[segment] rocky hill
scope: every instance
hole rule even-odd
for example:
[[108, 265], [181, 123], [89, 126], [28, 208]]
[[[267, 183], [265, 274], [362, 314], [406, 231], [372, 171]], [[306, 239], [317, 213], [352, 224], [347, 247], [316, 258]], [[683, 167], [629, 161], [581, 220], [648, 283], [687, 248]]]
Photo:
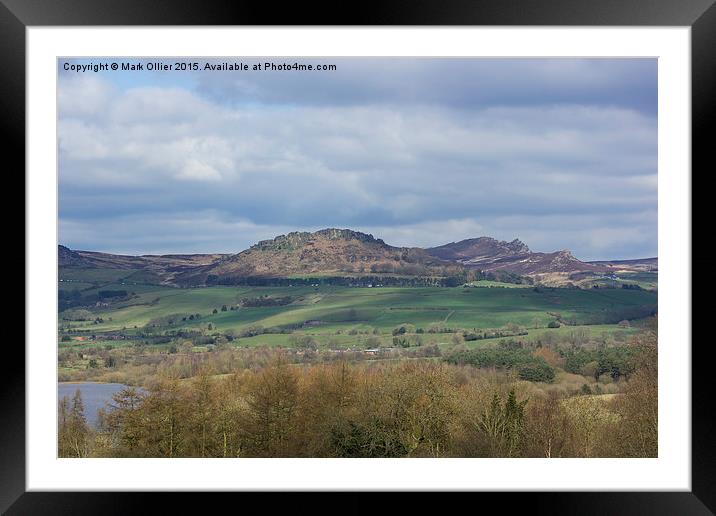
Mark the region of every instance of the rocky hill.
[[520, 240], [502, 241], [488, 237], [473, 238], [426, 249], [414, 247], [394, 247], [371, 235], [348, 229], [329, 228], [313, 232], [293, 232], [260, 242], [237, 254], [199, 254], [134, 256], [72, 250], [64, 246], [57, 248], [60, 268], [133, 269], [150, 272], [164, 284], [182, 286], [214, 284], [235, 284], [251, 278], [270, 278], [373, 275], [400, 277], [445, 278], [459, 278], [482, 273], [494, 276], [530, 276], [539, 281], [564, 281], [573, 273], [602, 274], [622, 270], [657, 270], [657, 259], [592, 262], [582, 262], [566, 250], [549, 253], [534, 252]]
[[597, 265], [602, 265], [607, 267], [611, 270], [624, 270], [646, 272], [658, 272], [658, 258], [656, 257], [626, 260], [596, 261], [588, 262]]
[[566, 249], [551, 253], [542, 253], [532, 252], [526, 255], [501, 259], [485, 264], [473, 264], [483, 270], [488, 272], [502, 270], [510, 272], [514, 274], [530, 276], [538, 274], [583, 272], [592, 272], [596, 273], [607, 272], [607, 268], [601, 265], [584, 262], [577, 259]]
[[178, 282], [187, 284], [218, 283], [232, 283], [242, 278], [269, 278], [312, 275], [383, 274], [414, 276], [443, 276], [461, 268], [453, 264], [432, 256], [421, 248], [393, 247], [371, 235], [350, 230], [330, 228], [314, 232], [296, 232], [278, 236], [274, 239], [261, 241], [243, 252], [224, 257], [210, 265], [193, 270], [177, 277]]
[[457, 261], [466, 265], [473, 263], [478, 264], [491, 263], [506, 258], [527, 255], [531, 253], [530, 248], [518, 239], [516, 239], [510, 242], [502, 241], [489, 237], [480, 237], [478, 238], [468, 239], [432, 248], [425, 249], [427, 252], [433, 256], [446, 260]]
[[58, 263], [59, 267], [96, 267], [97, 264], [81, 255], [79, 252], [72, 250], [62, 245], [58, 245]]
[[583, 262], [574, 257], [569, 251], [565, 250], [549, 253], [532, 252], [527, 245], [517, 239], [510, 242], [500, 241], [490, 237], [481, 237], [456, 242], [425, 250], [433, 256], [454, 261], [467, 267], [487, 272], [503, 271], [519, 275], [526, 275], [574, 272], [578, 271], [601, 272], [608, 269], [602, 264]]
[[173, 285], [177, 284], [175, 280], [176, 276], [216, 262], [226, 255], [220, 254], [155, 255], [143, 255], [139, 256], [125, 255], [87, 251], [80, 251], [72, 250], [59, 244], [58, 249], [58, 264], [61, 269], [99, 269], [141, 271], [151, 274], [144, 278], [153, 278], [151, 282], [168, 285]]

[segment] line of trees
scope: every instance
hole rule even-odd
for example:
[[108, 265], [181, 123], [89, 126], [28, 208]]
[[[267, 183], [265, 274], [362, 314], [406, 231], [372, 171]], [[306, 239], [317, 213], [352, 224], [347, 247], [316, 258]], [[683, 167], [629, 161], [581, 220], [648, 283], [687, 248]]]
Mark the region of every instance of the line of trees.
[[599, 349], [586, 349], [582, 348], [572, 349], [563, 352], [565, 360], [565, 370], [571, 373], [587, 376], [593, 376], [596, 380], [603, 374], [609, 374], [614, 380], [618, 379], [622, 376], [628, 377], [635, 370], [636, 366], [634, 359], [634, 348], [629, 346], [616, 346]]
[[206, 286], [217, 285], [224, 285], [276, 287], [295, 286], [313, 286], [317, 285], [326, 286], [373, 287], [379, 284], [386, 287], [455, 287], [476, 279], [481, 279], [480, 273], [470, 271], [448, 271], [449, 275], [441, 276], [436, 273], [443, 273], [447, 271], [429, 269], [423, 274], [413, 274], [417, 271], [390, 271], [396, 274], [405, 274], [405, 276], [365, 275], [305, 277], [301, 278], [267, 277], [253, 276], [249, 277], [208, 275], [205, 282]]
[[530, 349], [502, 346], [494, 348], [487, 348], [459, 351], [451, 354], [444, 358], [447, 362], [455, 364], [467, 364], [482, 368], [514, 369], [522, 380], [537, 382], [553, 382], [555, 375], [555, 370], [541, 357], [534, 354]]
[[145, 394], [130, 387], [116, 394], [110, 408], [100, 412], [97, 429], [90, 430], [85, 423], [80, 393], [60, 403], [59, 455], [65, 457], [576, 457], [652, 457], [657, 455], [657, 368], [655, 335], [642, 335], [633, 342], [634, 370], [622, 394], [609, 398], [588, 395], [568, 396], [557, 390], [541, 390], [531, 383], [470, 366], [431, 360], [411, 360], [394, 363], [353, 364], [345, 362], [299, 366], [279, 360], [261, 368], [239, 370], [217, 378], [209, 368], [202, 368], [196, 376], [185, 381], [168, 375], [158, 379]]
[[58, 312], [62, 312], [71, 308], [86, 306], [91, 306], [100, 301], [115, 301], [128, 299], [136, 295], [134, 292], [129, 293], [125, 290], [101, 290], [94, 292], [84, 293], [78, 289], [67, 290], [65, 289], [58, 289]]

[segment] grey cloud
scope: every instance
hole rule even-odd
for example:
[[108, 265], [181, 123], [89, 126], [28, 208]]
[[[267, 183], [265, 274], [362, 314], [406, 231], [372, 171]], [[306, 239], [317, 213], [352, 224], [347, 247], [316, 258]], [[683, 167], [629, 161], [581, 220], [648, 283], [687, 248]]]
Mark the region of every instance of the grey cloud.
[[[254, 76], [242, 87], [244, 102], [208, 90], [225, 87], [231, 74], [198, 75], [196, 90], [174, 84], [119, 86], [102, 77], [60, 79], [60, 237], [69, 247], [140, 252], [234, 252], [277, 232], [335, 226], [374, 230], [378, 236], [398, 245], [434, 245], [483, 234], [509, 239], [519, 237], [538, 250], [569, 248], [585, 259], [656, 254], [656, 117], [636, 98], [641, 90], [655, 90], [655, 64], [647, 60], [469, 61], [364, 60], [336, 79], [323, 74]], [[491, 88], [474, 89], [477, 80], [490, 81]], [[378, 76], [367, 76], [367, 68], [381, 68]], [[394, 93], [402, 88], [406, 98]]]
[[[237, 74], [199, 75], [199, 92], [212, 98], [244, 103], [250, 101], [285, 104], [342, 105], [386, 103], [426, 103], [461, 108], [469, 108], [493, 105], [525, 105], [575, 103], [626, 106], [654, 115], [656, 111], [656, 86], [657, 64], [655, 59], [580, 59], [564, 58], [542, 59], [486, 59], [434, 58], [405, 59], [357, 58], [326, 58], [312, 59], [275, 59], [281, 61], [309, 64], [336, 64], [338, 70], [326, 72], [241, 72]], [[266, 59], [242, 59], [246, 63], [262, 62]], [[320, 74], [320, 84], [316, 83], [316, 74]]]

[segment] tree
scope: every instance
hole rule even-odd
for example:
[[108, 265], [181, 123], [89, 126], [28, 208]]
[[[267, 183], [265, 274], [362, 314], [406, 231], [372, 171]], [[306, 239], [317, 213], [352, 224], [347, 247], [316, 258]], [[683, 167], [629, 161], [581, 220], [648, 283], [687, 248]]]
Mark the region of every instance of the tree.
[[90, 430], [86, 422], [84, 411], [84, 406], [80, 390], [77, 389], [72, 399], [71, 404], [67, 397], [64, 397], [59, 406], [58, 452], [59, 457], [86, 457], [89, 452], [89, 444]]
[[154, 385], [149, 396], [145, 398], [141, 405], [140, 412], [141, 418], [139, 422], [142, 431], [141, 436], [144, 441], [141, 446], [149, 456], [165, 457], [169, 458], [181, 456], [186, 456], [187, 426], [189, 404], [176, 377], [163, 377]]
[[242, 455], [243, 451], [240, 433], [240, 419], [242, 415], [243, 401], [239, 394], [241, 387], [241, 377], [238, 373], [233, 375], [228, 379], [217, 384], [214, 389], [215, 405], [215, 418], [214, 422], [216, 435], [219, 441], [216, 456], [225, 457], [238, 457]]
[[143, 443], [143, 430], [141, 416], [139, 409], [144, 399], [144, 395], [134, 387], [127, 387], [114, 394], [107, 413], [103, 416], [100, 428], [109, 435], [114, 446], [119, 449], [119, 454], [136, 454], [139, 448]]
[[257, 456], [280, 457], [289, 456], [291, 451], [289, 438], [294, 430], [295, 414], [298, 402], [298, 379], [295, 371], [284, 363], [280, 362], [266, 368], [255, 376], [248, 386], [248, 396], [247, 400], [248, 412], [244, 429], [247, 435], [249, 445]]
[[354, 456], [358, 453], [355, 447], [355, 431], [351, 424], [355, 415], [357, 374], [342, 359], [339, 363], [328, 366], [318, 366], [311, 369], [306, 376], [301, 402], [300, 426], [301, 430], [302, 452], [309, 456]]
[[604, 402], [599, 397], [583, 395], [573, 397], [566, 400], [568, 413], [575, 432], [575, 455], [582, 457], [592, 457], [599, 456], [598, 452], [600, 444], [600, 440], [611, 423], [611, 413]]
[[590, 361], [583, 366], [579, 372], [584, 376], [591, 377], [598, 381], [600, 374], [603, 372], [600, 368], [599, 361]]
[[394, 336], [401, 335], [405, 334], [407, 330], [405, 325], [400, 325], [402, 326], [397, 327], [392, 330], [392, 335]]
[[200, 370], [198, 375], [194, 380], [192, 392], [192, 400], [191, 421], [192, 431], [189, 432], [189, 438], [192, 442], [189, 450], [187, 450], [191, 456], [207, 457], [213, 455], [214, 442], [212, 430], [215, 419], [214, 389], [211, 380], [210, 371], [205, 367]]
[[549, 366], [554, 367], [564, 367], [564, 359], [555, 351], [549, 347], [543, 346], [536, 349], [533, 353], [533, 357], [544, 360]]
[[504, 417], [506, 426], [507, 448], [507, 457], [514, 456], [519, 453], [519, 447], [521, 443], [524, 423], [524, 408], [528, 400], [524, 400], [518, 403], [514, 389], [509, 392], [504, 409]]
[[401, 424], [402, 430], [400, 434], [409, 456], [423, 456], [440, 457], [446, 453], [450, 442], [450, 420], [455, 409], [452, 397], [450, 395], [450, 386], [447, 372], [444, 366], [432, 364], [406, 364], [400, 371], [410, 382], [409, 386], [414, 393], [414, 397], [406, 408], [404, 420]]
[[629, 379], [624, 394], [617, 402], [615, 407], [621, 419], [618, 431], [619, 453], [628, 457], [658, 457], [658, 354], [657, 350], [658, 342], [656, 326], [642, 336], [634, 338], [631, 345], [635, 352], [633, 360], [635, 371]]
[[315, 350], [318, 346], [316, 340], [312, 336], [308, 335], [291, 335], [289, 338], [289, 343], [294, 347], [300, 349], [306, 349]]
[[565, 457], [570, 455], [570, 446], [573, 431], [567, 414], [557, 394], [553, 393], [545, 397], [538, 397], [531, 401], [526, 409], [523, 448], [525, 456], [549, 458], [558, 457]]
[[63, 396], [59, 403], [58, 410], [58, 457], [67, 457], [71, 456], [71, 448], [69, 442], [68, 430], [69, 424], [69, 399], [67, 396]]
[[520, 366], [518, 372], [520, 378], [527, 381], [551, 383], [555, 377], [555, 370], [547, 364], [543, 359], [536, 359], [536, 360], [526, 363]]
[[489, 409], [481, 414], [478, 421], [478, 428], [488, 439], [491, 457], [511, 457], [518, 456], [523, 433], [524, 419], [524, 408], [528, 400], [518, 402], [513, 388], [504, 403], [498, 393], [494, 394]]

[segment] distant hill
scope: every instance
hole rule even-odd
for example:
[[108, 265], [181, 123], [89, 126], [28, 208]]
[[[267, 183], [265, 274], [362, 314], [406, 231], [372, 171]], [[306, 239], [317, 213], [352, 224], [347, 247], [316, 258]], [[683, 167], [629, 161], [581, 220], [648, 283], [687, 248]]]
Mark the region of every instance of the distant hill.
[[622, 269], [646, 272], [658, 272], [658, 257], [652, 257], [650, 258], [624, 260], [598, 261], [590, 261], [591, 264], [607, 266], [609, 268], [618, 270]]
[[96, 267], [96, 264], [92, 261], [86, 258], [78, 252], [72, 250], [62, 245], [58, 245], [58, 263], [59, 267]]
[[144, 271], [157, 282], [168, 285], [185, 286], [215, 284], [236, 284], [248, 279], [270, 278], [349, 277], [362, 276], [430, 278], [450, 278], [454, 282], [461, 278], [494, 277], [498, 278], [528, 276], [539, 282], [563, 284], [572, 279], [575, 273], [598, 275], [620, 271], [658, 271], [658, 259], [582, 262], [566, 250], [548, 253], [534, 252], [517, 238], [509, 242], [483, 236], [426, 249], [415, 247], [395, 247], [372, 235], [348, 229], [329, 228], [313, 232], [293, 232], [260, 242], [236, 254], [187, 254], [135, 256], [73, 250], [61, 245], [58, 249], [59, 267], [67, 269], [111, 269]]
[[78, 251], [72, 250], [59, 244], [58, 249], [58, 264], [61, 269], [100, 269], [123, 270], [134, 270], [152, 273], [151, 277], [156, 278], [158, 283], [165, 284], [175, 284], [174, 276], [217, 261], [225, 255], [221, 254], [156, 255], [144, 255], [138, 256], [113, 254], [88, 251]]
[[89, 251], [81, 251], [71, 250], [65, 246], [58, 245], [58, 266], [63, 267], [79, 267], [121, 269], [135, 269], [156, 268], [162, 270], [173, 270], [178, 268], [205, 265], [213, 262], [226, 255], [220, 254], [185, 254], [163, 255], [120, 255]]
[[425, 249], [430, 254], [445, 260], [454, 260], [467, 265], [472, 263], [477, 264], [491, 263], [500, 259], [509, 258], [526, 255], [531, 253], [529, 247], [517, 239], [510, 242], [500, 241], [490, 237], [479, 237], [446, 244], [438, 247]]
[[224, 257], [212, 264], [185, 273], [177, 277], [177, 282], [192, 284], [209, 282], [214, 283], [233, 283], [243, 278], [271, 278], [308, 275], [385, 274], [405, 276], [444, 276], [462, 269], [454, 264], [429, 255], [425, 250], [419, 248], [393, 247], [371, 235], [346, 229], [331, 228], [313, 232], [294, 232], [261, 242], [240, 253]]
[[569, 251], [565, 250], [549, 253], [532, 252], [527, 245], [517, 239], [510, 242], [500, 241], [490, 237], [480, 237], [456, 242], [425, 250], [431, 255], [445, 259], [453, 260], [467, 267], [487, 272], [503, 271], [519, 275], [526, 275], [575, 272], [579, 271], [602, 272], [609, 270], [605, 265], [583, 262], [574, 257]]

